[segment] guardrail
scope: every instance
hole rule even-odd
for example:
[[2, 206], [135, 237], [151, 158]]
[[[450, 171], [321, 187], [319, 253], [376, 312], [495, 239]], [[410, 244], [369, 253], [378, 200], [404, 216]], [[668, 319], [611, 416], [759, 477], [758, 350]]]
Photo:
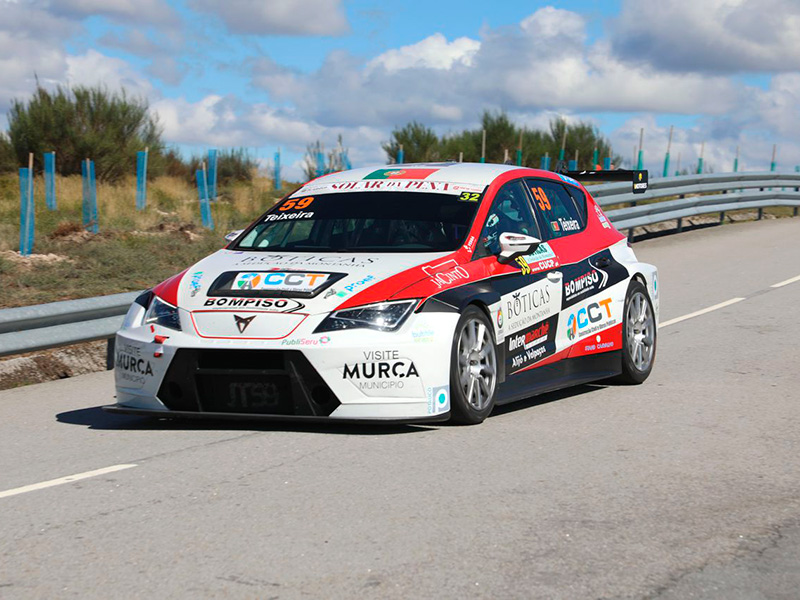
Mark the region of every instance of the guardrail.
[[[5, 356], [83, 342], [112, 338], [121, 325], [128, 308], [140, 292], [132, 292], [75, 300], [63, 301], [31, 306], [5, 309], [0, 310], [0, 356]], [[109, 354], [114, 349], [109, 345]]]
[[[764, 208], [784, 206], [793, 207], [795, 217], [800, 206], [800, 173], [757, 172], [753, 173], [727, 173], [674, 177], [650, 180], [648, 192], [633, 195], [630, 183], [616, 183], [591, 186], [590, 192], [602, 207], [629, 204], [623, 208], [608, 210], [607, 215], [617, 229], [628, 230], [630, 236], [634, 228], [671, 220], [678, 220], [678, 232], [682, 227], [682, 219], [705, 214], [719, 213], [721, 221], [727, 211], [758, 208], [760, 218]], [[139, 292], [134, 292], [77, 300], [65, 301], [27, 307], [0, 309], [0, 357], [95, 340], [108, 339], [108, 365], [113, 365], [113, 336], [121, 325], [128, 308]]]

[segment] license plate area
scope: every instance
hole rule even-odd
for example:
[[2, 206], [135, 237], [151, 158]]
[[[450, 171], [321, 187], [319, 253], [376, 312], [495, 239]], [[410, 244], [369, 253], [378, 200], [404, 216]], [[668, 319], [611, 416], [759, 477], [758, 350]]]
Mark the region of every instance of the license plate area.
[[272, 374], [268, 375], [221, 375], [197, 374], [197, 382], [201, 411], [208, 412], [290, 415], [294, 413], [289, 376]]

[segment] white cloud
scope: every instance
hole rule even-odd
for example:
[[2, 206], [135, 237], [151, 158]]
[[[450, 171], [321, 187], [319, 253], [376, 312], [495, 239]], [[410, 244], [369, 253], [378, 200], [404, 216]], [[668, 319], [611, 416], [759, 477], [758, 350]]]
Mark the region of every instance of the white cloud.
[[110, 90], [115, 91], [124, 87], [129, 94], [148, 98], [155, 97], [156, 93], [150, 81], [139, 73], [128, 63], [121, 59], [104, 55], [94, 50], [88, 50], [85, 54], [68, 56], [65, 61], [67, 66], [65, 75], [66, 83], [71, 86], [80, 85], [89, 86], [104, 85]]
[[216, 0], [192, 0], [191, 5], [200, 10], [217, 15], [232, 33], [260, 35], [294, 35], [337, 36], [349, 32], [349, 26], [341, 0], [230, 0], [221, 3]]
[[381, 67], [388, 71], [394, 71], [412, 68], [451, 69], [456, 62], [470, 67], [474, 55], [480, 47], [480, 42], [466, 37], [458, 38], [449, 43], [442, 33], [436, 33], [415, 44], [389, 50], [373, 59], [367, 64], [366, 71]]
[[397, 125], [413, 119], [444, 125], [473, 120], [482, 108], [498, 108], [517, 112], [555, 111], [658, 111], [688, 114], [721, 114], [740, 103], [742, 88], [727, 77], [657, 71], [616, 57], [606, 41], [586, 46], [585, 19], [575, 13], [548, 7], [538, 10], [516, 26], [484, 30], [480, 41], [461, 38], [451, 42], [437, 33], [416, 44], [385, 52], [367, 63], [343, 51], [332, 51], [318, 71], [308, 74], [290, 71], [267, 59], [252, 63], [253, 84], [267, 90], [272, 99], [293, 102], [299, 113], [324, 125]]
[[136, 23], [144, 23], [156, 25], [174, 25], [179, 21], [176, 14], [164, 0], [53, 0], [49, 2], [42, 0], [37, 0], [38, 4], [48, 7], [55, 14], [75, 19], [81, 19], [94, 16], [104, 16], [123, 24]]
[[737, 72], [758, 71], [776, 72], [797, 70], [800, 66], [800, 2], [795, 0], [646, 0], [624, 0], [621, 13], [613, 27], [613, 42], [616, 53], [627, 60], [645, 61], [659, 68], [680, 71]]

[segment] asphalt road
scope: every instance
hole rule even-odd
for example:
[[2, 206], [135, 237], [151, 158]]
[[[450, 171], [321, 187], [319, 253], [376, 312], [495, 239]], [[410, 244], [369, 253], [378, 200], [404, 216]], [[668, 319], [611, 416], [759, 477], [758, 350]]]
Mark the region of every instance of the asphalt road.
[[[381, 428], [246, 424], [169, 424], [133, 417], [106, 415], [97, 407], [112, 401], [112, 376], [103, 373], [0, 392], [0, 598], [163, 598], [186, 597], [285, 598], [404, 598], [408, 597], [742, 599], [800, 598], [800, 318], [800, 281], [770, 287], [800, 274], [800, 219], [731, 225], [638, 243], [638, 257], [659, 265], [663, 322], [739, 297], [744, 300], [662, 328], [655, 371], [642, 387], [585, 386], [502, 408], [481, 426]], [[136, 465], [62, 485], [36, 487], [43, 482], [118, 465]]]

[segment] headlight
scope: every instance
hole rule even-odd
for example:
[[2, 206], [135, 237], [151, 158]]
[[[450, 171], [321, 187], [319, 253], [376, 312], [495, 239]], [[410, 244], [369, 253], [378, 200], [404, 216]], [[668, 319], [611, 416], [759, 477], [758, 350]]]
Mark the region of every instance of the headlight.
[[385, 302], [349, 309], [340, 310], [332, 313], [320, 323], [313, 333], [362, 328], [367, 328], [382, 331], [393, 331], [399, 328], [408, 317], [418, 302], [417, 300], [402, 300], [404, 301]]
[[179, 331], [181, 330], [178, 309], [170, 304], [165, 302], [155, 295], [144, 317], [144, 324], [155, 324]]

